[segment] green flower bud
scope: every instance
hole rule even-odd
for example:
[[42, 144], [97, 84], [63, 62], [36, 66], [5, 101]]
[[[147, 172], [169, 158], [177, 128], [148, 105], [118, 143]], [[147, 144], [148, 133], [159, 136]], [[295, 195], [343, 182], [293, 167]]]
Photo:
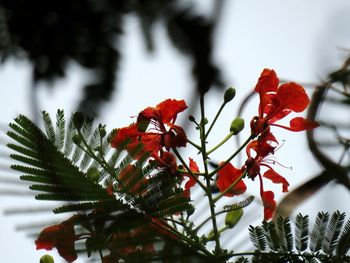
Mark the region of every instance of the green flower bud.
[[77, 113], [74, 113], [73, 118], [73, 123], [76, 129], [80, 130], [82, 127], [84, 123], [84, 117], [83, 113], [79, 112], [75, 112]]
[[244, 126], [244, 119], [243, 119], [239, 117], [236, 118], [231, 122], [230, 131], [231, 132], [235, 135], [236, 135], [241, 131], [243, 130]]
[[224, 94], [224, 103], [228, 103], [230, 101], [234, 98], [236, 94], [236, 90], [233, 88], [231, 87], [227, 89]]
[[195, 207], [193, 205], [189, 205], [191, 206], [186, 210], [188, 216], [191, 216], [195, 211]]
[[100, 173], [98, 169], [99, 168], [94, 167], [90, 167], [87, 171], [87, 178], [94, 182], [98, 182], [98, 181], [100, 177]]
[[208, 120], [205, 116], [203, 120], [202, 118], [202, 125], [204, 125], [208, 124], [209, 121]]
[[82, 140], [80, 136], [78, 135], [80, 134], [74, 134], [74, 137], [73, 135], [72, 140], [75, 144], [79, 145], [80, 144]]
[[194, 116], [191, 115], [187, 118], [192, 122], [196, 122]]
[[40, 263], [54, 263], [54, 261], [53, 257], [47, 254], [43, 255], [40, 259]]
[[243, 209], [241, 208], [239, 209], [230, 211], [226, 214], [225, 221], [225, 225], [229, 228], [233, 228], [239, 221], [243, 215]]
[[100, 123], [98, 128], [99, 128], [100, 137], [103, 138], [107, 135], [106, 134], [105, 125], [102, 125]]

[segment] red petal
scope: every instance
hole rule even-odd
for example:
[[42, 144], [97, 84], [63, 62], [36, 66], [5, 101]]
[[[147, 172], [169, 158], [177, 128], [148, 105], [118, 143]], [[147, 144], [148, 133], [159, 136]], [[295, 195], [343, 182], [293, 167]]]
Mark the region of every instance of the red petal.
[[277, 98], [280, 104], [281, 111], [285, 109], [289, 109], [295, 112], [301, 112], [306, 109], [306, 108], [309, 104], [310, 101], [303, 87], [293, 82], [292, 82], [281, 85], [278, 89], [277, 92]]
[[[242, 170], [240, 169], [235, 168], [231, 163], [227, 163], [225, 166], [218, 171], [217, 186], [219, 188], [220, 192], [223, 192], [235, 182], [242, 174]], [[242, 179], [224, 195], [226, 196], [230, 196], [239, 195], [245, 192], [247, 188], [243, 180]]]
[[319, 126], [319, 123], [306, 119], [305, 119], [302, 117], [295, 117], [297, 118], [293, 118], [290, 122], [290, 130], [293, 131], [300, 131], [313, 129]]
[[191, 158], [189, 158], [190, 162], [189, 163], [190, 170], [194, 172], [199, 172], [199, 169], [197, 163]]
[[268, 92], [274, 92], [277, 90], [279, 82], [279, 80], [274, 70], [266, 69], [264, 69], [260, 76], [258, 81], [255, 87], [255, 91], [257, 92], [261, 95], [265, 94]]
[[77, 254], [74, 247], [74, 240], [66, 240], [65, 242], [61, 242], [61, 243], [57, 245], [57, 250], [60, 256], [64, 258], [67, 262], [72, 262], [76, 260], [77, 258]]
[[[164, 146], [168, 149], [172, 148], [173, 147], [185, 147], [187, 142], [187, 137], [185, 132], [183, 128], [179, 126], [171, 124], [170, 123], [171, 131], [166, 133], [164, 137]], [[175, 132], [175, 133], [173, 132], [174, 130]]]
[[283, 118], [292, 112], [290, 109], [286, 109], [282, 110], [273, 115], [272, 118], [269, 119], [268, 122], [270, 124], [274, 123], [279, 120]]
[[187, 107], [186, 102], [183, 100], [168, 99], [158, 104], [156, 107], [161, 113], [162, 117], [162, 121], [165, 123], [170, 123], [171, 121], [175, 121], [177, 114], [183, 111], [188, 108]]
[[115, 148], [117, 148], [121, 145], [126, 142], [127, 138], [128, 139], [132, 141], [135, 140], [136, 137], [141, 134], [137, 129], [137, 128], [136, 124], [132, 124], [129, 126], [118, 129], [111, 142], [111, 146]]
[[56, 243], [57, 235], [61, 234], [62, 228], [60, 225], [52, 225], [54, 226], [50, 226], [42, 230], [37, 240], [35, 241], [36, 247], [37, 250], [41, 249], [50, 250], [55, 247], [56, 247]]
[[[184, 187], [186, 189], [184, 190], [189, 190], [191, 188], [196, 184], [196, 180], [191, 176], [188, 174], [184, 174], [185, 177], [186, 175], [189, 179], [186, 183]], [[188, 159], [190, 160], [189, 165], [191, 167], [189, 167], [192, 172], [199, 172], [199, 170], [198, 166], [195, 161], [191, 158]]]
[[290, 127], [277, 124], [271, 124], [271, 126], [275, 126], [286, 129], [291, 131], [296, 132], [313, 129], [319, 126], [319, 122], [318, 124], [317, 122], [305, 119], [302, 117], [294, 117], [290, 122]]
[[282, 192], [288, 192], [288, 188], [289, 184], [287, 180], [276, 172], [274, 170], [270, 169], [266, 171], [263, 176], [264, 177], [271, 180], [274, 183], [278, 184], [282, 184]]
[[162, 117], [161, 114], [161, 112], [157, 109], [153, 107], [148, 107], [144, 109], [144, 110], [140, 112], [137, 119], [139, 120], [137, 121], [148, 120], [155, 119], [160, 121]]
[[75, 250], [74, 245], [76, 238], [73, 224], [69, 223], [68, 224], [68, 220], [60, 224], [51, 226], [44, 229], [40, 234], [37, 240], [35, 241], [37, 249], [43, 249], [50, 250], [54, 247], [56, 247], [60, 256], [64, 258], [66, 261], [71, 262], [75, 261], [77, 258], [77, 254]]
[[263, 202], [264, 210], [264, 218], [266, 221], [273, 217], [276, 207], [276, 202], [274, 199], [274, 193], [271, 191], [261, 192], [261, 197]]

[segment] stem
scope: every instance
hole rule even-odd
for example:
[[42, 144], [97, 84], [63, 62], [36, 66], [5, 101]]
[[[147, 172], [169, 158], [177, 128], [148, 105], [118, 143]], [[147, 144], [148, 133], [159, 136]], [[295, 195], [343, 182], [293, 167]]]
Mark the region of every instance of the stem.
[[246, 171], [238, 178], [227, 188], [217, 196], [213, 199], [214, 203], [221, 199], [223, 196], [235, 186], [236, 186], [239, 181], [243, 178], [245, 177], [246, 173]]
[[213, 148], [207, 152], [207, 155], [211, 154], [213, 152], [221, 146], [233, 136], [235, 134], [232, 132], [230, 132], [222, 141]]
[[101, 260], [102, 263], [103, 261], [103, 254], [101, 249], [99, 249], [99, 253]]
[[228, 163], [242, 151], [247, 145], [255, 136], [254, 135], [250, 135], [246, 141], [237, 149], [237, 151], [232, 154], [226, 161], [222, 162], [220, 166], [214, 170], [209, 174], [209, 177], [212, 177], [214, 175], [223, 167]]
[[[218, 230], [219, 234], [220, 234], [226, 230], [229, 229], [229, 226], [225, 225], [225, 226]], [[212, 236], [213, 235], [209, 235], [207, 238], [209, 239], [207, 240], [211, 240]]]
[[195, 143], [188, 139], [187, 138], [187, 142], [191, 144], [193, 146], [200, 151], [201, 151], [201, 147]]
[[114, 176], [115, 174], [113, 170], [110, 167], [106, 161], [105, 161], [103, 157], [102, 160], [96, 156], [91, 148], [87, 143], [84, 138], [83, 134], [82, 134], [81, 130], [78, 130], [78, 133], [81, 139], [83, 144], [86, 148], [87, 149], [85, 149], [79, 145], [76, 145], [79, 147], [84, 151], [92, 158], [98, 162], [105, 170], [109, 172], [110, 175]]
[[[204, 136], [205, 140], [208, 136], [213, 127], [217, 120], [223, 109], [226, 104], [225, 101], [220, 107], [215, 117], [208, 130], [205, 134], [205, 138]], [[202, 118], [204, 117], [203, 115]]]
[[[219, 234], [216, 220], [215, 211], [215, 203], [213, 202], [211, 190], [210, 177], [208, 172], [208, 168], [207, 161], [208, 157], [206, 151], [206, 137], [209, 133], [211, 127], [212, 127], [216, 120], [224, 105], [224, 103], [220, 108], [220, 109], [215, 118], [207, 134], [205, 132], [205, 125], [202, 124], [200, 128], [200, 136], [201, 142], [202, 156], [206, 178], [206, 189], [210, 209], [214, 235], [215, 243], [215, 249], [216, 253], [220, 253], [221, 248], [220, 243]], [[201, 116], [201, 120], [204, 120], [205, 116], [204, 105], [204, 95], [202, 92], [200, 95], [200, 104]]]

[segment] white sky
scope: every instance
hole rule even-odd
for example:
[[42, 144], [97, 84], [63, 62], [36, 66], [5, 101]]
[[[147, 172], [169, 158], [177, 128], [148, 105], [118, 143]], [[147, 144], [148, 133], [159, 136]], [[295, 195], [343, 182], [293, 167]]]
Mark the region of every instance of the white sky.
[[[234, 103], [230, 104], [224, 112], [213, 137], [212, 145], [224, 136], [229, 124], [234, 117], [238, 103], [255, 84], [262, 69], [266, 67], [274, 68], [281, 78], [304, 82], [316, 82], [323, 79], [325, 73], [339, 66], [346, 54], [338, 49], [341, 47], [350, 48], [350, 3], [346, 0], [282, 0], [238, 0], [225, 2], [225, 7], [217, 34], [215, 60], [222, 67], [227, 87], [234, 86], [237, 90], [237, 96]], [[192, 95], [187, 91], [192, 89], [193, 82], [190, 75], [190, 66], [188, 60], [171, 47], [164, 29], [158, 24], [156, 32], [156, 53], [152, 55], [146, 53], [141, 39], [137, 21], [133, 16], [125, 20], [127, 33], [122, 41], [124, 50], [121, 70], [118, 77], [118, 91], [113, 99], [106, 106], [101, 121], [111, 128], [127, 125], [132, 120], [128, 117], [135, 115], [145, 107], [155, 105], [166, 98], [189, 99]], [[7, 92], [0, 97], [1, 116], [0, 121], [1, 126], [5, 125], [17, 115], [30, 113], [29, 99], [30, 79], [30, 68], [27, 62], [10, 61], [0, 67], [0, 84]], [[280, 139], [287, 140], [276, 156], [280, 162], [287, 166], [292, 166], [293, 170], [277, 168], [289, 181], [292, 189], [320, 170], [307, 151], [305, 141], [305, 134], [301, 133], [291, 135], [285, 131], [275, 131]], [[14, 216], [4, 216], [0, 214], [0, 250], [3, 262], [38, 262], [40, 256], [46, 251], [36, 251], [34, 243], [21, 232], [14, 232], [15, 227], [20, 223], [36, 221], [28, 217]], [[89, 72], [85, 72], [73, 63], [68, 72], [68, 78], [57, 82], [54, 89], [40, 88], [39, 100], [40, 108], [55, 114], [58, 107], [64, 109], [67, 114], [74, 110], [73, 106], [79, 99], [79, 94], [82, 84], [89, 81]], [[308, 213], [321, 210], [349, 212], [350, 195], [340, 187], [328, 187], [304, 204], [298, 212]], [[20, 197], [0, 197], [2, 209], [21, 207], [36, 203]], [[222, 95], [215, 91], [207, 97], [209, 118], [215, 113], [221, 102]], [[212, 1], [195, 1], [203, 13], [210, 14]], [[246, 124], [257, 109], [257, 101], [252, 101], [246, 114]], [[228, 148], [218, 151], [217, 160], [225, 158]], [[335, 195], [342, 196], [342, 202], [329, 198]], [[9, 174], [1, 169], [0, 174]], [[60, 263], [59, 256], [54, 258]], [[5, 188], [0, 185], [0, 191]], [[7, 138], [1, 135], [2, 140]], [[257, 190], [252, 188], [251, 193]]]

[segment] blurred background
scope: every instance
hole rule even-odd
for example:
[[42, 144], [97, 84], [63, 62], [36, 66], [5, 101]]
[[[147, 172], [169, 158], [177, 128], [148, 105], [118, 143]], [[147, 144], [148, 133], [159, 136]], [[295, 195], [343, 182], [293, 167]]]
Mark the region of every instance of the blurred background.
[[[28, 116], [40, 125], [40, 111], [44, 110], [55, 116], [57, 109], [64, 109], [67, 115], [78, 110], [95, 117], [96, 122], [106, 124], [108, 130], [127, 125], [134, 120], [130, 118], [146, 107], [155, 105], [166, 98], [185, 99], [190, 108], [179, 116], [178, 122], [189, 130], [189, 138], [196, 140], [196, 132], [187, 118], [190, 114], [198, 117], [198, 92], [206, 92], [206, 107], [209, 120], [212, 120], [221, 103], [225, 89], [231, 86], [237, 89], [236, 98], [225, 109], [209, 141], [212, 146], [227, 134], [232, 119], [236, 117], [243, 101], [251, 92], [263, 68], [274, 68], [282, 81], [293, 81], [303, 84], [310, 96], [319, 84], [334, 79], [334, 88], [345, 92], [328, 93], [329, 98], [319, 110], [318, 119], [324, 125], [315, 134], [319, 148], [330, 161], [348, 169], [346, 177], [349, 173], [349, 156], [350, 118], [349, 103], [337, 103], [350, 98], [345, 96], [349, 77], [336, 79], [339, 75], [329, 75], [340, 69], [349, 55], [350, 41], [350, 3], [346, 0], [285, 0], [243, 1], [207, 0], [203, 1], [165, 0], [144, 1], [140, 0], [113, 1], [105, 0], [50, 1], [2, 0], [0, 4], [0, 54], [2, 61], [0, 69], [0, 83], [2, 91], [0, 98], [1, 115], [0, 188], [0, 250], [3, 262], [38, 262], [40, 257], [46, 251], [36, 251], [32, 237], [28, 237], [26, 232], [33, 224], [61, 218], [50, 214], [48, 208], [54, 207], [52, 203], [35, 201], [27, 186], [18, 182], [19, 175], [8, 169], [10, 162], [5, 144], [9, 141], [5, 133], [8, 124], [20, 113]], [[277, 130], [273, 133], [284, 142], [276, 157], [281, 164], [292, 169], [281, 167], [276, 168], [290, 182], [291, 190], [302, 189], [303, 195], [296, 191], [290, 200], [297, 200], [289, 212], [294, 215], [300, 212], [313, 216], [319, 211], [332, 211], [350, 212], [349, 204], [350, 200], [348, 178], [333, 177], [323, 180], [314, 179], [326, 168], [309, 149], [305, 133], [291, 133], [284, 130]], [[234, 239], [230, 234], [223, 237], [227, 246], [236, 250], [241, 243], [248, 241], [247, 224], [258, 224], [263, 217], [261, 204], [258, 199], [248, 208]], [[241, 115], [248, 123], [257, 112], [258, 102], [257, 97], [252, 97], [244, 106]], [[215, 154], [215, 161], [221, 161], [237, 146], [233, 140]], [[249, 194], [258, 195], [258, 188], [256, 182], [248, 186]], [[181, 153], [186, 157], [198, 158], [195, 151], [186, 150]], [[284, 197], [277, 187], [275, 192], [279, 201]], [[60, 262], [59, 256], [52, 250], [52, 255]], [[249, 131], [248, 126], [241, 137], [246, 136]], [[201, 193], [195, 191], [194, 196], [200, 197]], [[275, 189], [273, 185], [267, 185], [267, 189]]]

